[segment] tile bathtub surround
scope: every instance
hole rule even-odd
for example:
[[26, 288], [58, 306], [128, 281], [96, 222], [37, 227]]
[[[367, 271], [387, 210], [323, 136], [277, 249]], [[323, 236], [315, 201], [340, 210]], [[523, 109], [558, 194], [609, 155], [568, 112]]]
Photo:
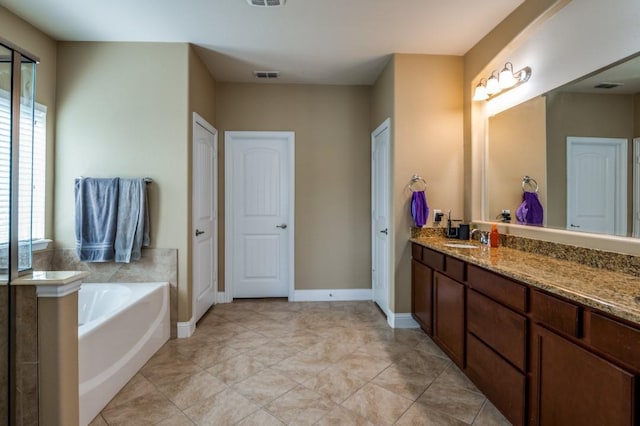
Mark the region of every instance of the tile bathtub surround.
[[[530, 253], [539, 253], [557, 259], [570, 261], [593, 267], [640, 276], [640, 256], [636, 256], [581, 247], [545, 241], [510, 235], [500, 234], [500, 245], [506, 247]], [[413, 227], [411, 231], [411, 238], [426, 238], [439, 236], [443, 234], [443, 228], [417, 228]]]
[[277, 299], [237, 301], [231, 304], [217, 305], [202, 318], [192, 338], [169, 340], [92, 422], [92, 426], [123, 424], [207, 425], [414, 425], [421, 424], [456, 425], [508, 425], [508, 423], [475, 387], [421, 330], [389, 329], [384, 317], [372, 302], [338, 302], [292, 303]]
[[[83, 281], [96, 283], [115, 282], [170, 282], [170, 311], [171, 337], [175, 339], [177, 331], [176, 325], [177, 321], [177, 249], [142, 249], [141, 260], [129, 263], [101, 262], [81, 262], [78, 258], [74, 249], [54, 249], [51, 257], [49, 270], [64, 270], [87, 271], [91, 274]], [[46, 258], [41, 258], [38, 262], [45, 262]]]

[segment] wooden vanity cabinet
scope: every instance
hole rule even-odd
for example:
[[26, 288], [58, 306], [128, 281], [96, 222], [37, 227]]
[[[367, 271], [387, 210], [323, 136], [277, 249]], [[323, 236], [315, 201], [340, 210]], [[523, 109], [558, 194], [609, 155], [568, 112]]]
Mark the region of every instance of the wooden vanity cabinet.
[[465, 285], [452, 279], [442, 273], [434, 272], [434, 318], [433, 339], [441, 348], [460, 368], [464, 368], [465, 336]]
[[427, 334], [433, 336], [433, 270], [427, 266], [414, 259], [412, 261], [412, 313], [413, 317]]

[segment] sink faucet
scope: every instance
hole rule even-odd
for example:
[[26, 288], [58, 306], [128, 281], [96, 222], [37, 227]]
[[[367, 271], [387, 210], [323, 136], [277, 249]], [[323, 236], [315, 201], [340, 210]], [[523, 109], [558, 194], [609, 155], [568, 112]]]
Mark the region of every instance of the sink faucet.
[[473, 236], [475, 232], [479, 232], [480, 236], [478, 241], [482, 244], [489, 244], [489, 232], [483, 231], [477, 228], [476, 228], [471, 231], [470, 236], [473, 240]]
[[459, 228], [455, 227], [452, 227], [452, 222], [462, 222], [462, 220], [460, 219], [451, 219], [451, 210], [449, 210], [447, 216], [447, 220], [446, 237], [451, 238], [458, 238], [459, 232]]

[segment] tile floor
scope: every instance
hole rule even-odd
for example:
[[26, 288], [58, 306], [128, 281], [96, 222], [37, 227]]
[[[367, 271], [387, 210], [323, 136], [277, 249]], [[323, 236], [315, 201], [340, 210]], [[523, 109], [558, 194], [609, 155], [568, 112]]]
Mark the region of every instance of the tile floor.
[[243, 301], [215, 306], [198, 324], [195, 334], [190, 339], [178, 339], [167, 342], [107, 406], [90, 425], [282, 425], [505, 425], [510, 424], [421, 330], [390, 329], [383, 315], [372, 302], [331, 302], [291, 303], [277, 299]]

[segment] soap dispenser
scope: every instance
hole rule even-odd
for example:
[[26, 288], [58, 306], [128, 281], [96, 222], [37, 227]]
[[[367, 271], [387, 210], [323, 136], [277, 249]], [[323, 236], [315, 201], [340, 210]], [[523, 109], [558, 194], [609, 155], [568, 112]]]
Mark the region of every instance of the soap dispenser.
[[490, 235], [489, 237], [490, 241], [490, 247], [495, 248], [499, 246], [499, 235], [498, 231], [497, 224], [492, 224]]

